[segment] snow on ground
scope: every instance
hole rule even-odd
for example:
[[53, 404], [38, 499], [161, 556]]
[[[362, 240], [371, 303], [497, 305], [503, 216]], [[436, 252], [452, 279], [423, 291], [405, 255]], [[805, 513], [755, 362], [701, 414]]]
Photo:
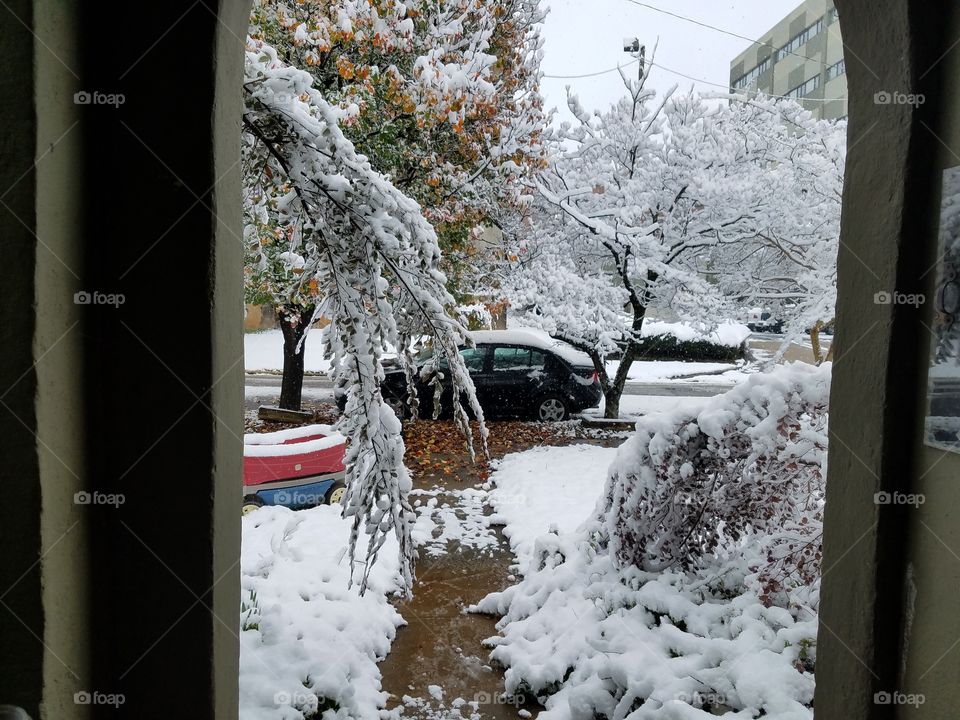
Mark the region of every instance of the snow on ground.
[[[427, 554], [433, 557], [447, 554], [452, 547], [473, 548], [483, 552], [494, 552], [498, 547], [498, 541], [490, 526], [490, 522], [484, 511], [488, 495], [487, 491], [475, 489], [436, 489], [430, 490], [413, 490], [410, 495], [418, 517], [412, 532], [414, 541]], [[454, 500], [455, 504], [440, 501], [440, 494]]]
[[295, 512], [282, 507], [262, 507], [242, 517], [241, 590], [240, 720], [291, 720], [329, 708], [337, 711], [336, 715], [324, 714], [324, 718], [375, 718], [387, 698], [380, 688], [379, 660], [386, 656], [402, 619], [387, 598], [401, 587], [396, 544], [391, 536], [372, 571], [368, 591], [361, 598], [357, 586], [347, 589], [350, 573], [347, 552], [350, 522], [340, 517], [340, 506], [323, 506]]
[[[280, 330], [267, 330], [244, 334], [244, 352], [245, 368], [247, 372], [262, 371], [281, 371], [283, 366], [283, 338]], [[330, 368], [330, 362], [323, 357], [320, 331], [312, 330], [306, 336], [304, 367], [306, 372], [328, 372]]]
[[[739, 365], [732, 363], [693, 362], [650, 360], [648, 361], [636, 361], [632, 364], [628, 373], [628, 382], [654, 382], [679, 378], [685, 378], [693, 381], [693, 377], [710, 373], [713, 374], [699, 380], [703, 381], [722, 382], [726, 381], [720, 374], [729, 371], [735, 371]], [[620, 361], [613, 360], [606, 363], [606, 371], [611, 377], [616, 374]]]
[[[275, 386], [245, 386], [245, 398], [250, 399], [263, 398], [265, 399], [278, 398], [280, 394], [280, 387], [279, 384]], [[326, 400], [333, 401], [334, 395], [332, 387], [316, 387], [304, 386], [302, 389], [302, 398], [305, 400]]]
[[541, 447], [523, 452], [508, 454], [498, 462], [490, 480], [495, 487], [490, 493], [489, 501], [496, 511], [490, 522], [502, 525], [522, 573], [531, 556], [536, 538], [553, 529], [564, 533], [573, 531], [591, 515], [606, 480], [606, 469], [616, 454], [617, 449], [581, 444], [561, 447]]
[[[684, 410], [693, 410], [710, 398], [704, 397], [674, 396], [664, 395], [633, 395], [623, 394], [620, 401], [620, 416], [626, 418], [637, 417], [653, 413], [677, 409]], [[588, 417], [603, 417], [605, 401], [601, 399], [600, 405], [596, 408], [587, 409], [582, 414]]]

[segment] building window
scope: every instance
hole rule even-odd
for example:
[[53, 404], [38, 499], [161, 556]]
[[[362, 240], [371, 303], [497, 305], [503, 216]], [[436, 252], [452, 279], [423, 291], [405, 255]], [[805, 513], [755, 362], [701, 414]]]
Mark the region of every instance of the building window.
[[787, 92], [785, 97], [798, 99], [805, 97], [820, 87], [820, 76], [816, 75], [800, 85]]
[[731, 85], [736, 89], [742, 89], [748, 86], [770, 67], [770, 57], [767, 57], [753, 69], [736, 79]]
[[797, 50], [822, 31], [824, 23], [824, 18], [820, 18], [795, 36], [785, 45], [776, 51], [776, 60], [778, 61]]
[[829, 81], [845, 74], [845, 60], [841, 60], [827, 68], [826, 73], [826, 80]]

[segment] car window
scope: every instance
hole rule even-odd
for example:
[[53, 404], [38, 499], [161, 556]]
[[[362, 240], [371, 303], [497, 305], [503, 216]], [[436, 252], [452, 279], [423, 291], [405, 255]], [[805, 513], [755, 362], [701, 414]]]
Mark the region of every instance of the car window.
[[497, 347], [494, 349], [493, 362], [493, 371], [504, 370], [528, 369], [530, 365], [530, 350], [527, 348], [515, 347]]
[[531, 350], [530, 353], [531, 357], [530, 364], [531, 368], [536, 369], [543, 369], [545, 364], [545, 354], [539, 351], [535, 350]]
[[[489, 348], [481, 346], [474, 348], [464, 348], [459, 351], [462, 358], [469, 372], [478, 372], [484, 370], [485, 359], [489, 353]], [[448, 360], [444, 357], [437, 360], [436, 365], [440, 370], [448, 370]]]
[[464, 348], [459, 352], [468, 370], [472, 372], [482, 371], [484, 368], [484, 364], [487, 353], [487, 348], [481, 347], [474, 348]]

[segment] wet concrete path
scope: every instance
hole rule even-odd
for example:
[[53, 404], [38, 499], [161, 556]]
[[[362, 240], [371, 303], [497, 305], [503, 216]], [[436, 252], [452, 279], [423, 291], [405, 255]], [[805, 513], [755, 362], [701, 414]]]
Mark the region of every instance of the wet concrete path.
[[[442, 552], [435, 543], [421, 546], [413, 598], [396, 604], [408, 625], [399, 629], [389, 656], [380, 664], [383, 690], [391, 694], [387, 709], [401, 708], [403, 719], [422, 720], [508, 720], [535, 717], [542, 708], [531, 698], [504, 696], [503, 669], [491, 662], [483, 640], [495, 635], [497, 618], [465, 612], [490, 592], [501, 591], [516, 581], [510, 570], [514, 559], [507, 542], [497, 527], [484, 528], [484, 538], [477, 528], [478, 515], [488, 515], [493, 511], [483, 500], [485, 494], [477, 489], [486, 479], [481, 467], [463, 463], [448, 472], [414, 472], [414, 497], [423, 503], [435, 500], [433, 518], [439, 521], [431, 534], [436, 538], [453, 535]], [[589, 442], [618, 445], [621, 439], [558, 435], [541, 442], [512, 442], [509, 451], [514, 453], [541, 444], [559, 445]], [[449, 525], [461, 522], [464, 527], [452, 532]], [[507, 432], [510, 428], [490, 428], [494, 440], [496, 431]], [[434, 458], [441, 467], [446, 459], [438, 453]], [[502, 457], [494, 441], [492, 455]]]

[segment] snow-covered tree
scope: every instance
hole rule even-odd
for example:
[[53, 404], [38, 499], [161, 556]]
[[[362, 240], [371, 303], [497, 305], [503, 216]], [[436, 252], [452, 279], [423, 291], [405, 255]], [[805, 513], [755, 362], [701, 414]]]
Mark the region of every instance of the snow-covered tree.
[[[467, 341], [464, 328], [447, 313], [455, 304], [445, 287], [446, 278], [438, 268], [440, 253], [436, 235], [416, 202], [399, 191], [357, 151], [339, 127], [345, 112], [328, 104], [313, 86], [311, 74], [285, 64], [270, 45], [250, 38], [246, 52], [242, 138], [245, 160], [260, 173], [245, 173], [245, 241], [265, 247], [264, 262], [282, 262], [286, 294], [310, 296], [317, 312], [331, 320], [323, 335], [327, 352], [334, 358], [335, 382], [348, 392], [345, 412], [338, 428], [349, 440], [345, 461], [347, 492], [343, 512], [354, 520], [350, 548], [352, 560], [363, 529], [367, 536], [362, 588], [388, 533], [396, 533], [407, 588], [411, 588], [415, 549], [410, 535], [415, 516], [407, 498], [412, 483], [404, 466], [400, 423], [380, 392], [383, 353], [389, 345], [400, 350], [400, 360], [412, 381], [413, 359], [408, 355], [414, 335], [431, 334], [437, 354], [446, 358], [454, 386], [467, 394], [469, 406], [482, 425], [483, 415], [457, 347]], [[454, 418], [473, 449], [471, 431], [466, 410], [454, 402]]]
[[[609, 418], [619, 415], [619, 401], [630, 366], [641, 354], [641, 329], [649, 307], [670, 307], [682, 316], [712, 324], [774, 287], [779, 277], [792, 278], [791, 296], [809, 299], [820, 297], [813, 277], [801, 276], [798, 260], [815, 268], [816, 259], [828, 264], [821, 273], [829, 285], [831, 241], [835, 250], [840, 205], [834, 175], [822, 177], [827, 168], [842, 170], [842, 143], [831, 125], [812, 122], [810, 115], [796, 104], [759, 100], [718, 104], [714, 99], [671, 91], [661, 98], [645, 86], [650, 69], [637, 80], [622, 75], [628, 94], [607, 111], [588, 114], [572, 95], [568, 103], [577, 123], [563, 126], [556, 135], [557, 155], [536, 181], [541, 203], [532, 216], [534, 229], [508, 286], [512, 304], [530, 322], [590, 353], [598, 372]], [[615, 376], [607, 374], [604, 359], [615, 352], [622, 358]]]
[[[345, 135], [396, 188], [420, 203], [424, 216], [436, 229], [443, 252], [441, 267], [448, 276], [448, 287], [460, 301], [470, 294], [457, 292], [460, 284], [471, 284], [478, 259], [471, 241], [471, 230], [479, 223], [499, 223], [523, 205], [529, 192], [528, 176], [543, 164], [542, 130], [545, 122], [539, 90], [541, 43], [539, 30], [543, 15], [537, 0], [419, 0], [411, 3], [394, 0], [256, 0], [251, 16], [250, 37], [274, 47], [283, 62], [309, 72], [327, 103], [341, 111], [340, 124]], [[308, 285], [291, 294], [290, 274], [298, 273], [301, 259], [276, 246], [253, 243], [247, 247], [248, 300], [276, 305], [285, 340], [281, 407], [299, 408], [305, 332], [317, 308], [317, 297]], [[258, 175], [262, 168], [250, 165], [246, 172]], [[278, 228], [264, 228], [262, 238]]]
[[819, 364], [824, 360], [819, 338], [821, 330], [833, 324], [835, 314], [841, 207], [846, 150], [846, 122], [816, 119], [794, 103], [774, 103], [760, 99], [742, 107], [741, 113], [749, 118], [750, 128], [762, 128], [769, 137], [771, 124], [785, 128], [789, 133], [780, 140], [787, 151], [771, 175], [770, 192], [776, 192], [782, 208], [757, 236], [757, 244], [746, 252], [734, 248], [731, 260], [744, 287], [741, 302], [770, 308], [784, 320], [784, 337], [781, 353], [802, 334], [809, 333], [812, 342], [814, 363]]

